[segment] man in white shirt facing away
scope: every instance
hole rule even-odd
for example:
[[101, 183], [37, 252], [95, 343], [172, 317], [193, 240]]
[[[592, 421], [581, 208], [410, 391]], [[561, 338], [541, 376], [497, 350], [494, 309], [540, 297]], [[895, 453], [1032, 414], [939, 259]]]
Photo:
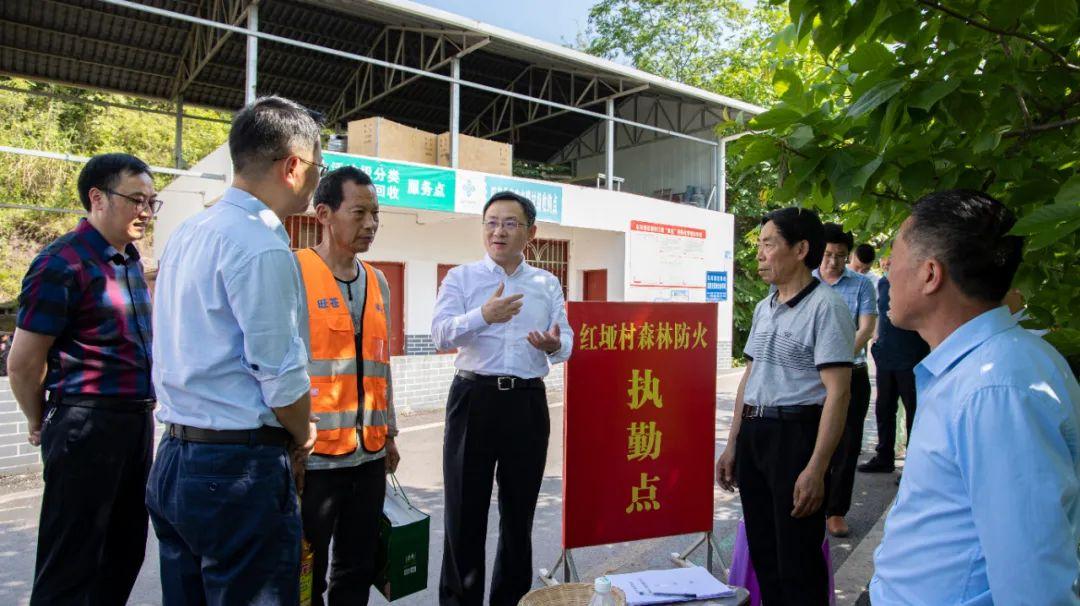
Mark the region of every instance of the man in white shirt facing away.
[[511, 192], [499, 192], [486, 202], [483, 213], [483, 241], [487, 254], [482, 260], [450, 270], [438, 292], [431, 333], [439, 350], [459, 349], [455, 363], [457, 372], [448, 397], [444, 443], [445, 541], [439, 593], [441, 606], [481, 605], [484, 597], [487, 520], [493, 480], [499, 483], [499, 538], [489, 604], [514, 606], [530, 588], [533, 574], [531, 540], [533, 518], [545, 464], [550, 428], [544, 380], [551, 366], [569, 359], [574, 338], [567, 320], [561, 283], [550, 272], [526, 264], [523, 250], [537, 232], [535, 207], [529, 199]]

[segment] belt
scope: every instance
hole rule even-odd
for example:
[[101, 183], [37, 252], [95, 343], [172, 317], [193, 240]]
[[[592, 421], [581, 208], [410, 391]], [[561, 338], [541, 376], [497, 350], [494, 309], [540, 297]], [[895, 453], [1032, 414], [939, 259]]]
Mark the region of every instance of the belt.
[[742, 418], [747, 419], [797, 420], [806, 420], [819, 419], [824, 406], [818, 405], [776, 406], [759, 406], [744, 404]]
[[90, 396], [59, 394], [50, 393], [49, 403], [54, 406], [64, 406], [96, 409], [114, 412], [143, 413], [152, 411], [156, 403], [155, 399], [114, 397], [104, 396]]
[[167, 423], [165, 434], [187, 442], [217, 444], [258, 445], [289, 447], [292, 442], [291, 434], [282, 427], [263, 426], [257, 429], [247, 430], [212, 430], [171, 423]]
[[867, 363], [863, 362], [864, 363], [857, 363], [853, 364], [853, 369], [863, 369], [867, 368]]
[[544, 381], [540, 378], [531, 378], [527, 379], [513, 376], [499, 376], [483, 375], [465, 370], [459, 370], [455, 373], [460, 378], [478, 383], [478, 384], [496, 387], [500, 391], [507, 391], [517, 389], [544, 389]]

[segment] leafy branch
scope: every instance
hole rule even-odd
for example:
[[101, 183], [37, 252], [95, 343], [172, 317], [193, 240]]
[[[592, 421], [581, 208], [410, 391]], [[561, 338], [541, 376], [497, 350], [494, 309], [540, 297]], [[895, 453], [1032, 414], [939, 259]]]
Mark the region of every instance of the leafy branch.
[[1018, 38], [1029, 42], [1050, 55], [1065, 68], [1074, 71], [1080, 72], [1080, 66], [1070, 63], [1067, 58], [1056, 51], [1045, 42], [1032, 35], [1019, 32], [1002, 30], [972, 18], [932, 0], [916, 0], [918, 4], [937, 10], [979, 29], [1002, 36]]
[[903, 197], [895, 191], [887, 188], [884, 192], [877, 192], [875, 191], [869, 192], [872, 196], [883, 199], [899, 202], [905, 204], [909, 204], [909, 200]]
[[1013, 130], [1005, 132], [1002, 136], [1004, 138], [1025, 137], [1042, 132], [1060, 129], [1075, 125], [1080, 123], [1080, 117], [1075, 117], [1066, 120], [1036, 125], [1021, 129]]

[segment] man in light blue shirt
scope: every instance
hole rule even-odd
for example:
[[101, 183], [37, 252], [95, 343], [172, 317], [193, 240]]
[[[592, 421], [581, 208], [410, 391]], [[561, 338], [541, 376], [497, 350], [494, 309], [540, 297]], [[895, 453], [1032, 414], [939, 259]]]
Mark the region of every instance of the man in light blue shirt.
[[237, 113], [228, 139], [236, 177], [219, 203], [184, 222], [171, 236], [159, 266], [153, 323], [155, 367], [153, 376], [160, 406], [156, 417], [167, 426], [148, 483], [146, 501], [160, 545], [163, 602], [166, 606], [194, 604], [298, 604], [301, 521], [291, 470], [302, 467], [316, 439], [311, 417], [306, 348], [299, 335], [301, 281], [281, 219], [306, 210], [319, 179], [321, 156], [319, 126], [307, 110], [290, 100], [264, 96]]
[[828, 533], [838, 537], [847, 536], [850, 531], [845, 518], [851, 506], [855, 472], [861, 450], [864, 421], [868, 410], [871, 391], [865, 349], [868, 342], [875, 332], [878, 311], [873, 283], [863, 275], [845, 266], [854, 246], [854, 236], [835, 223], [824, 223], [824, 230], [826, 247], [820, 266], [812, 273], [842, 298], [856, 327], [850, 388], [850, 401], [845, 420], [844, 434], [831, 460], [828, 498], [826, 505], [826, 522]]
[[531, 541], [532, 523], [545, 464], [550, 427], [544, 382], [551, 366], [569, 359], [574, 338], [566, 317], [562, 287], [553, 274], [525, 263], [524, 248], [537, 231], [535, 207], [531, 201], [510, 191], [493, 194], [483, 209], [483, 240], [487, 255], [480, 261], [453, 268], [444, 279], [435, 306], [431, 336], [440, 350], [459, 349], [455, 364], [458, 370], [448, 398], [444, 444], [445, 542], [439, 594], [441, 606], [480, 606], [484, 601], [485, 554], [488, 514], [493, 479], [498, 481], [500, 522], [499, 539], [489, 603], [494, 606], [514, 606], [530, 588], [533, 576]]
[[1016, 218], [999, 202], [982, 193], [958, 190], [930, 194], [916, 203], [893, 245], [889, 318], [896, 326], [919, 332], [932, 351], [915, 369], [919, 404], [899, 493], [886, 521], [884, 538], [875, 555], [876, 573], [870, 587], [874, 606], [988, 606], [994, 604], [1077, 605], [1080, 601], [1072, 588], [1078, 572], [1077, 544], [1080, 539], [1080, 388], [1062, 356], [1043, 340], [1018, 326], [1002, 302], [1020, 262], [1023, 243], [1019, 236], [1007, 235]]

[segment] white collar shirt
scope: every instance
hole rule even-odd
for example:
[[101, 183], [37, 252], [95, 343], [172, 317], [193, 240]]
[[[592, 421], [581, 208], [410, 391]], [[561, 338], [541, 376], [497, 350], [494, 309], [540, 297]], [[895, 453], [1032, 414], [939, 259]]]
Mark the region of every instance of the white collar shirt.
[[[566, 361], [570, 355], [573, 343], [573, 333], [568, 323], [562, 286], [553, 274], [522, 262], [510, 276], [489, 257], [482, 260], [453, 268], [447, 274], [440, 288], [435, 306], [431, 332], [437, 348], [441, 350], [458, 349], [455, 368], [485, 375], [536, 378], [547, 376], [551, 365]], [[506, 284], [502, 297], [523, 293], [523, 305], [519, 313], [506, 323], [487, 324], [480, 310], [502, 282]], [[557, 323], [559, 327], [561, 346], [555, 353], [547, 354], [533, 347], [526, 339], [530, 331], [550, 331]]]

